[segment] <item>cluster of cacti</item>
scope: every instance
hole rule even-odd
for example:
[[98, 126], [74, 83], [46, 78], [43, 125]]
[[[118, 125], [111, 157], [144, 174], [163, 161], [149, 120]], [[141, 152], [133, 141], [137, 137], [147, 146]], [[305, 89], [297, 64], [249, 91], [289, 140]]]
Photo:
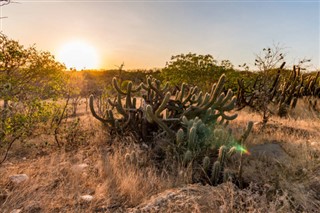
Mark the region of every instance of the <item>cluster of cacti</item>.
[[[121, 90], [115, 77], [113, 80], [112, 85], [117, 94], [114, 100], [108, 99], [108, 104], [110, 107], [106, 112], [104, 116], [98, 116], [94, 109], [94, 99], [92, 95], [90, 98], [90, 108], [94, 117], [110, 128], [113, 131], [119, 134], [123, 134], [127, 132], [133, 133], [139, 139], [145, 142], [151, 142], [163, 135], [170, 141], [171, 151], [178, 155], [178, 159], [185, 166], [189, 165], [196, 166], [195, 173], [202, 171], [200, 176], [211, 177], [209, 183], [215, 185], [221, 182], [223, 179], [224, 168], [227, 156], [235, 152], [235, 145], [240, 146], [233, 137], [231, 132], [226, 128], [229, 122], [237, 117], [237, 114], [227, 114], [234, 109], [236, 100], [231, 90], [224, 92], [225, 75], [222, 75], [217, 83], [213, 85], [210, 93], [204, 93], [196, 87], [189, 87], [185, 83], [180, 86], [175, 94], [171, 93], [168, 84], [162, 86], [160, 81], [150, 76], [147, 77], [146, 83], [142, 83], [134, 88], [132, 82], [128, 82], [126, 90]], [[136, 161], [137, 156], [132, 153], [126, 155], [126, 159], [131, 162]]]
[[290, 74], [289, 78], [285, 79], [283, 83], [282, 84], [278, 83], [274, 88], [275, 92], [274, 91], [275, 95], [274, 102], [279, 105], [278, 106], [277, 114], [281, 117], [282, 117], [286, 116], [289, 108], [295, 108], [297, 104], [298, 98], [302, 96], [304, 91], [303, 78], [301, 74], [299, 66], [297, 69], [294, 65], [293, 69]]
[[[166, 134], [173, 138], [175, 134], [176, 130], [180, 128], [180, 122], [183, 116], [189, 119], [199, 117], [205, 123], [212, 122], [227, 123], [231, 120], [235, 119], [238, 115], [227, 115], [226, 112], [233, 110], [236, 100], [231, 89], [225, 94], [223, 91], [223, 86], [225, 82], [225, 75], [222, 75], [219, 80], [218, 83], [214, 84], [210, 93], [204, 93], [196, 87], [188, 87], [183, 83], [178, 92], [174, 95], [171, 94], [170, 89], [167, 84], [162, 87], [160, 81], [150, 76], [147, 77], [146, 83], [142, 83], [134, 89], [132, 82], [128, 82], [126, 90], [121, 90], [116, 79], [112, 79], [112, 85], [117, 94], [114, 100], [108, 99], [108, 103], [110, 107], [103, 116], [98, 115], [94, 109], [94, 99], [92, 95], [90, 98], [90, 108], [93, 116], [116, 132], [121, 134], [127, 130], [135, 133], [138, 138], [148, 141], [154, 137], [154, 133], [159, 133], [159, 130], [164, 130]], [[134, 97], [134, 94], [141, 94], [140, 98]], [[137, 102], [140, 102], [139, 107]]]
[[309, 106], [309, 110], [310, 109], [319, 113], [320, 113], [320, 110], [318, 106], [318, 100], [320, 97], [320, 81], [318, 80], [320, 76], [320, 71], [319, 71], [313, 76], [311, 75], [307, 76], [305, 81], [306, 81], [305, 85], [306, 89], [303, 92], [303, 94], [308, 102]]
[[[266, 123], [270, 114], [276, 114], [281, 117], [286, 116], [290, 108], [295, 108], [300, 97], [320, 96], [320, 88], [317, 84], [317, 80], [319, 76], [319, 71], [316, 76], [308, 75], [306, 78], [300, 71], [300, 67], [294, 66], [288, 78], [284, 76], [282, 70], [285, 64], [285, 61], [280, 67], [278, 71], [274, 76], [262, 74], [257, 76], [257, 77], [252, 85], [244, 85], [244, 80], [242, 79], [238, 80], [237, 104], [239, 109], [248, 106], [257, 111], [263, 112], [263, 122]], [[276, 105], [276, 110], [270, 110], [270, 104]]]
[[224, 180], [229, 180], [229, 175], [223, 171], [227, 160], [237, 151], [243, 152], [243, 150], [239, 150], [239, 147], [244, 147], [244, 142], [248, 136], [252, 128], [252, 122], [250, 122], [244, 133], [239, 140], [234, 139], [231, 131], [224, 126], [217, 124], [206, 124], [198, 117], [188, 120], [185, 116], [182, 119], [182, 128], [179, 129], [176, 134], [176, 153], [180, 153], [183, 165], [193, 164], [201, 166], [203, 170], [195, 170], [194, 172], [200, 171], [200, 173], [193, 176], [203, 176], [203, 180], [209, 180], [204, 177], [210, 177], [209, 181], [212, 185], [216, 185]]

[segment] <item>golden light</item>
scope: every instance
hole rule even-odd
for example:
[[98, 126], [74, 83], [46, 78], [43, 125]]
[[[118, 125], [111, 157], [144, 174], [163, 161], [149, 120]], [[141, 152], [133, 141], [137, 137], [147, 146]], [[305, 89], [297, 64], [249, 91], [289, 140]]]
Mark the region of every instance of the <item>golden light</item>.
[[86, 69], [97, 69], [98, 67], [98, 55], [95, 49], [89, 44], [85, 42], [81, 41], [73, 41], [64, 45], [58, 52], [57, 56], [57, 60], [65, 64], [67, 68], [76, 68], [77, 70]]

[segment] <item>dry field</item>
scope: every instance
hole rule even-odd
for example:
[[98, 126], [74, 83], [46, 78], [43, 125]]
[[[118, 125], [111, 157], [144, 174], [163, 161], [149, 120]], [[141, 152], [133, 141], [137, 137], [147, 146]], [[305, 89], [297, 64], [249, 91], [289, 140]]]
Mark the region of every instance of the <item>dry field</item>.
[[[124, 137], [111, 140], [109, 135], [89, 113], [81, 113], [80, 119], [81, 125], [81, 141], [74, 140], [72, 144], [65, 143], [63, 148], [57, 148], [52, 137], [38, 137], [24, 143], [16, 143], [10, 152], [8, 160], [0, 166], [0, 212], [6, 213], [29, 212], [180, 212], [301, 212], [320, 212], [320, 120], [314, 114], [306, 112], [304, 105], [300, 105], [287, 119], [272, 117], [266, 128], [261, 131], [259, 122], [261, 118], [257, 114], [244, 110], [239, 113], [239, 117], [231, 125], [235, 134], [240, 134], [247, 121], [251, 120], [255, 122], [254, 129], [247, 142], [247, 146], [252, 154], [245, 157], [244, 171], [245, 189], [240, 189], [229, 181], [216, 187], [197, 184], [191, 184], [187, 169], [177, 168], [176, 176], [164, 170], [160, 171], [153, 166], [147, 159], [148, 146], [138, 147], [130, 137]], [[126, 157], [133, 149], [140, 154], [137, 162], [128, 161]], [[28, 179], [19, 183], [12, 181], [11, 175], [26, 174]], [[238, 156], [235, 156], [232, 162], [228, 164], [228, 169], [236, 170], [238, 166]]]

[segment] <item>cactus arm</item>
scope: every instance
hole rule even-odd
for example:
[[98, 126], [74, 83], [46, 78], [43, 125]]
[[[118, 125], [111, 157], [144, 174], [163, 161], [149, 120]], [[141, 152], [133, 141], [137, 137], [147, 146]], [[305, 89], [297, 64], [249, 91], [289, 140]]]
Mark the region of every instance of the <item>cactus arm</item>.
[[95, 118], [103, 123], [108, 123], [110, 124], [114, 121], [111, 119], [105, 119], [97, 115], [97, 114], [94, 108], [94, 97], [95, 96], [91, 95], [90, 94], [89, 103], [90, 110], [92, 114]]
[[117, 104], [114, 102], [113, 103], [109, 97], [107, 100], [107, 101], [112, 107], [116, 107]]
[[135, 93], [141, 90], [143, 83], [140, 83], [139, 86], [134, 89], [131, 90], [132, 93]]
[[129, 82], [127, 86], [126, 102], [126, 108], [130, 109], [133, 108], [133, 105], [131, 101], [132, 84], [132, 82]]
[[217, 185], [219, 181], [221, 168], [221, 165], [219, 161], [216, 161], [213, 165], [212, 169], [211, 182], [213, 185]]
[[182, 128], [180, 128], [176, 134], [176, 141], [178, 145], [183, 143], [184, 137], [184, 132]]
[[160, 117], [161, 112], [166, 108], [168, 102], [169, 102], [171, 95], [171, 93], [169, 92], [167, 92], [162, 102], [156, 111], [155, 114], [157, 117]]
[[229, 89], [226, 96], [224, 98], [221, 103], [221, 106], [224, 106], [229, 100], [233, 98], [233, 93], [231, 89]]
[[126, 113], [122, 106], [121, 97], [120, 93], [119, 95], [118, 93], [117, 102], [116, 108], [118, 112], [126, 118], [127, 118], [128, 115]]
[[237, 118], [238, 114], [231, 115], [229, 116], [223, 113], [221, 115], [222, 119], [223, 118], [228, 121], [229, 121], [233, 120]]
[[234, 96], [233, 96], [230, 102], [226, 105], [223, 104], [221, 108], [222, 111], [232, 111], [230, 110], [234, 109], [236, 101], [236, 97]]
[[[249, 121], [247, 125], [247, 127], [244, 133], [241, 137], [240, 142], [241, 147], [244, 147], [244, 144], [249, 135], [251, 131], [253, 126], [253, 122], [251, 121]], [[240, 182], [240, 187], [242, 187], [242, 181], [243, 165], [243, 152], [241, 152], [240, 155], [240, 163], [238, 173], [238, 178]]]
[[164, 122], [153, 113], [153, 110], [151, 105], [147, 105], [146, 108], [146, 110], [148, 121], [153, 121], [157, 123], [161, 128], [165, 130], [171, 139], [174, 139], [175, 138], [175, 134]]
[[162, 93], [166, 93], [169, 89], [169, 83], [167, 82], [161, 90]]
[[189, 102], [196, 102], [191, 100], [195, 97], [196, 92], [197, 94], [198, 88], [196, 86], [194, 87], [191, 89], [190, 89], [188, 94], [186, 98], [185, 97], [185, 101], [184, 99], [182, 103], [184, 106], [187, 102], [191, 101]]
[[208, 103], [210, 99], [210, 94], [209, 93], [205, 93], [204, 98], [202, 98], [202, 101], [199, 105], [199, 107], [201, 107], [207, 104], [208, 104]]
[[112, 80], [112, 85], [115, 90], [120, 94], [122, 95], [126, 95], [126, 93], [121, 90], [118, 84], [116, 77], [115, 76]]
[[148, 78], [147, 80], [148, 86], [150, 89], [156, 93], [156, 95], [160, 96], [162, 99], [164, 97], [163, 93], [158, 89], [154, 86], [151, 78]]
[[217, 85], [213, 91], [211, 95], [211, 101], [210, 99], [209, 103], [213, 104], [213, 103], [221, 93], [226, 80], [226, 76], [223, 74], [224, 75], [220, 75], [222, 76], [220, 77], [218, 82]]
[[186, 86], [184, 82], [181, 86], [181, 89], [179, 93], [178, 92], [177, 100], [181, 102], [182, 102], [184, 96], [185, 88]]

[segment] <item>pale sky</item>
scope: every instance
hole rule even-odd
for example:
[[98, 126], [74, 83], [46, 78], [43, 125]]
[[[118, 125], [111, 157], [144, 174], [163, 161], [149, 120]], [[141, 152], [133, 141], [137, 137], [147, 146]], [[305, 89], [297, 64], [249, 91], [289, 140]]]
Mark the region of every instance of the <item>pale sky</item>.
[[110, 1], [106, 0], [90, 1], [73, 0], [41, 1], [16, 0], [16, 2], [1, 8], [2, 17], [9, 17], [0, 20], [2, 32], [26, 46], [36, 44], [37, 49], [48, 51], [57, 56], [62, 47], [73, 41], [80, 40], [85, 42], [94, 48], [99, 58], [99, 68], [112, 69], [124, 62], [125, 69], [146, 68], [160, 68], [165, 66], [166, 61], [169, 61], [172, 55], [191, 52], [201, 54], [210, 54], [218, 60], [229, 59], [235, 66], [247, 62], [253, 69], [254, 54], [261, 52], [262, 48], [278, 43], [285, 48], [288, 64], [297, 63], [298, 59], [312, 58], [312, 69], [320, 69], [320, 1], [227, 1], [172, 1], [168, 0], [152, 1], [141, 0], [137, 1]]

